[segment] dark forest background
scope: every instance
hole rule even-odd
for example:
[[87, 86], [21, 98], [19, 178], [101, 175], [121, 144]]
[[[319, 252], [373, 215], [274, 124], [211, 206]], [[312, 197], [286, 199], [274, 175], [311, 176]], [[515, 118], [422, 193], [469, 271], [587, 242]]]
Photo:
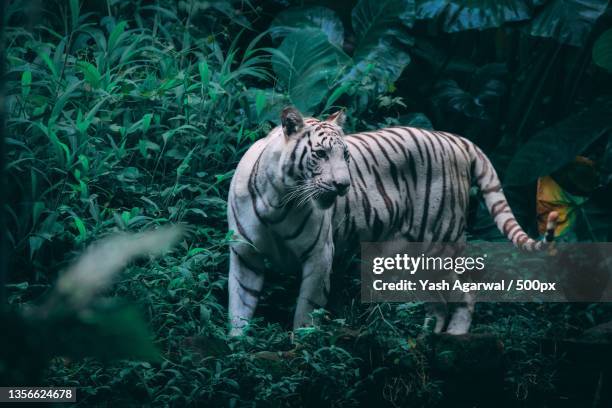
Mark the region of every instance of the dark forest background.
[[[346, 133], [399, 124], [450, 131], [474, 140], [492, 159], [518, 220], [534, 236], [538, 235], [538, 215], [554, 208], [562, 213], [559, 241], [610, 241], [612, 226], [612, 10], [607, 0], [543, 0], [173, 1], [68, 1], [14, 0], [4, 4], [4, 145], [5, 255], [0, 275], [7, 283], [2, 297], [0, 385], [78, 386], [81, 405], [314, 406], [490, 406], [609, 406], [612, 378], [610, 352], [612, 308], [607, 304], [478, 304], [472, 334], [461, 340], [421, 335], [423, 304], [360, 305], [358, 274], [334, 278], [331, 310], [315, 312], [315, 326], [289, 335], [288, 327], [297, 288], [296, 271], [280, 271], [268, 286], [249, 337], [231, 340], [226, 335], [227, 228], [225, 218], [227, 189], [236, 164], [248, 147], [279, 123], [279, 110], [291, 103], [309, 115], [322, 116], [343, 107], [347, 112]], [[173, 250], [157, 258], [140, 258], [115, 277], [115, 273], [141, 252], [159, 251], [178, 234], [168, 230], [150, 238], [146, 248], [135, 247], [131, 241], [112, 241], [84, 265], [69, 266], [87, 246], [114, 233], [147, 231], [166, 224], [189, 225]], [[472, 239], [502, 240], [474, 190], [469, 234]], [[91, 268], [100, 268], [102, 279], [92, 279]]]

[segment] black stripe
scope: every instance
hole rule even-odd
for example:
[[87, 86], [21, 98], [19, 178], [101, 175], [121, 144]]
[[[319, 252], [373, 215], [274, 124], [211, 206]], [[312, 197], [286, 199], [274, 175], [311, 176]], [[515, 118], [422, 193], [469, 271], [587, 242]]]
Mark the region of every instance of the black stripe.
[[378, 241], [380, 238], [384, 228], [384, 226], [378, 215], [378, 213], [376, 209], [374, 209], [374, 219], [372, 229], [372, 237], [373, 241]]
[[294, 148], [291, 153], [290, 156], [290, 164], [288, 172], [288, 176], [293, 177], [295, 171], [294, 167], [297, 156], [297, 150], [301, 142], [300, 138], [295, 144]]
[[[433, 232], [432, 241], [439, 241], [439, 235], [444, 219], [441, 215], [447, 200], [447, 194], [446, 190], [447, 184], [447, 171], [446, 166], [444, 161], [445, 160], [441, 161], [442, 181], [442, 188], [441, 197], [439, 201], [439, 206], [436, 212], [434, 220]], [[455, 210], [452, 208], [451, 212]]]
[[350, 224], [351, 217], [350, 208], [350, 201], [347, 195], [345, 205], [345, 217], [344, 228], [345, 234], [347, 234]]
[[320, 309], [324, 307], [315, 302], [310, 299], [305, 297], [300, 297], [305, 300], [311, 307], [315, 309]]
[[359, 166], [358, 162], [356, 160], [352, 160], [351, 163], [352, 164], [353, 164], [357, 172], [357, 174], [363, 186], [364, 185], [365, 187], [366, 183], [365, 180]]
[[240, 280], [236, 278], [237, 281], [239, 285], [242, 289], [244, 291], [254, 298], [258, 299], [261, 293], [260, 291], [250, 288], [244, 285]]
[[392, 202], [385, 189], [379, 174], [374, 168], [374, 175], [376, 180], [375, 184], [378, 191], [382, 197], [386, 208], [389, 213], [390, 218], [389, 219], [389, 223], [391, 224], [394, 217], [394, 210]]
[[235, 208], [235, 203], [233, 199], [230, 206], [239, 233], [248, 243], [253, 245], [253, 241], [249, 238], [244, 229], [238, 218], [236, 209]]
[[422, 242], [424, 238], [428, 216], [429, 202], [431, 186], [432, 174], [432, 170], [431, 159], [429, 149], [425, 148], [426, 157], [426, 161], [427, 167], [426, 171], [425, 188], [425, 192], [423, 213], [421, 221], [420, 231], [418, 235], [418, 242]]
[[300, 224], [293, 233], [290, 234], [286, 236], [281, 237], [285, 240], [291, 240], [297, 238], [303, 231], [305, 227], [313, 212], [313, 209], [311, 208]]
[[[250, 195], [254, 212], [258, 219], [265, 225], [279, 223], [284, 220], [288, 213], [289, 208], [282, 205], [274, 205], [268, 202], [261, 193], [257, 184], [257, 177], [260, 161], [265, 150], [263, 149], [256, 161], [249, 177], [248, 186], [249, 195]], [[264, 206], [274, 209], [283, 209], [284, 211], [279, 212], [278, 218], [273, 219], [268, 219], [259, 213], [257, 206], [257, 202], [258, 198]]]
[[[461, 178], [459, 173], [460, 171], [457, 164], [456, 155], [455, 156], [454, 165], [451, 166], [451, 176], [455, 182], [452, 182], [450, 186], [451, 187], [450, 196], [450, 202], [451, 214], [448, 229], [442, 238], [442, 242], [448, 242], [453, 231], [455, 231], [455, 227], [457, 215], [456, 200], [458, 195], [461, 195], [461, 189], [460, 182]], [[457, 191], [455, 191], [455, 187], [457, 187]], [[455, 154], [454, 151], [453, 149], [453, 154]]]
[[258, 267], [254, 266], [247, 261], [232, 247], [229, 248], [232, 252], [237, 258], [240, 263], [244, 265], [248, 269], [255, 273], [257, 275], [261, 275], [265, 272]]
[[399, 128], [408, 132], [408, 134], [413, 141], [418, 150], [419, 156], [421, 160], [421, 164], [425, 159], [420, 145], [420, 140], [413, 134], [409, 128], [403, 127], [405, 128]]
[[370, 220], [372, 207], [368, 197], [366, 193], [362, 187], [360, 185], [361, 195], [361, 199], [365, 217], [366, 221], [366, 225], [370, 226]]
[[245, 306], [252, 309], [256, 306], [255, 305], [248, 303], [243, 297], [242, 292], [238, 292], [238, 295], [240, 300], [243, 304]]
[[[409, 160], [408, 156], [404, 147], [399, 141], [392, 137], [390, 137], [390, 140], [394, 143], [404, 156], [405, 160], [407, 161]], [[403, 137], [398, 133], [390, 129], [387, 129], [387, 132], [399, 137], [403, 140]]]
[[455, 150], [461, 153], [467, 163], [471, 163], [473, 162], [470, 157], [468, 152], [465, 147], [465, 143], [460, 143], [460, 141], [458, 137], [454, 135], [446, 133], [444, 133], [444, 135], [448, 141], [455, 145], [457, 148]]
[[322, 232], [325, 219], [325, 217], [322, 217], [318, 232], [316, 236], [316, 237], [312, 243], [299, 257], [299, 258], [302, 262], [306, 260], [308, 258], [318, 242]]
[[397, 189], [399, 190], [398, 173], [395, 164], [387, 152], [377, 139], [377, 138], [372, 135], [365, 133], [363, 135], [367, 136], [374, 140], [374, 141], [378, 146], [381, 151], [389, 164], [389, 166], [391, 173], [392, 178]]
[[[355, 148], [359, 153], [362, 159], [362, 161], [365, 165], [369, 173], [371, 173], [370, 165], [364, 154], [361, 150], [359, 146], [355, 143], [349, 140], [347, 140], [347, 144], [348, 144]], [[357, 160], [353, 160], [353, 162], [357, 163]]]

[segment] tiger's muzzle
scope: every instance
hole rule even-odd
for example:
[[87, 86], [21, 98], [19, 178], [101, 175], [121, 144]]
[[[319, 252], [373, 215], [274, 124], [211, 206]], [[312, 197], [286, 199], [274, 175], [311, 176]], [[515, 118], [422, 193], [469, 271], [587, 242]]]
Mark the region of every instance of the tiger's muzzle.
[[350, 182], [346, 181], [341, 181], [339, 182], [335, 181], [334, 180], [333, 185], [338, 196], [343, 196], [347, 193], [350, 186]]
[[320, 208], [326, 209], [332, 206], [335, 201], [337, 197], [346, 195], [350, 187], [350, 183], [341, 183], [333, 182], [333, 188], [327, 188], [322, 192], [318, 195], [316, 201]]

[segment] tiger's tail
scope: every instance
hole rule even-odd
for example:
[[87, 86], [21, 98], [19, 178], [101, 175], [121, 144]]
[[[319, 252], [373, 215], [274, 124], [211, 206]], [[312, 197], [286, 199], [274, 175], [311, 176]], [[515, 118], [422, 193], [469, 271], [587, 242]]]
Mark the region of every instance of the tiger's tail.
[[553, 211], [548, 214], [546, 228], [546, 232], [543, 240], [537, 241], [529, 237], [518, 223], [511, 209], [503, 192], [500, 180], [493, 166], [490, 161], [482, 151], [476, 146], [472, 145], [474, 149], [474, 153], [472, 158], [473, 176], [476, 177], [477, 184], [481, 190], [488, 210], [493, 218], [498, 228], [517, 248], [527, 251], [537, 251], [545, 249], [554, 241], [554, 233], [557, 225], [558, 217], [558, 213]]

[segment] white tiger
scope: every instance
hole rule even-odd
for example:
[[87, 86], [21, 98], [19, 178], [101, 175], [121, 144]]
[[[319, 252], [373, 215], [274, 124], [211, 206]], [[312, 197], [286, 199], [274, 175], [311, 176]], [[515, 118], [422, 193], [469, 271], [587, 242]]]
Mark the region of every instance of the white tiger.
[[[230, 247], [229, 296], [229, 312], [232, 336], [241, 334], [255, 310], [264, 281], [266, 259], [278, 270], [301, 274], [302, 279], [293, 322], [295, 328], [306, 325], [312, 310], [326, 305], [330, 289], [330, 276], [335, 253], [341, 253], [362, 241], [403, 240], [410, 242], [457, 242], [465, 240], [464, 234], [471, 182], [474, 178], [483, 194], [486, 205], [501, 232], [518, 247], [525, 250], [540, 250], [553, 239], [557, 216], [555, 212], [549, 213], [546, 240], [537, 242], [527, 236], [517, 222], [507, 202], [495, 170], [481, 150], [467, 139], [449, 133], [406, 127], [398, 127], [344, 136], [342, 128], [345, 113], [337, 112], [323, 121], [303, 117], [294, 107], [282, 110], [281, 125], [253, 145], [242, 158], [232, 179], [228, 200], [228, 224], [236, 235]], [[466, 298], [466, 304], [456, 309], [450, 320], [445, 308], [431, 307], [436, 320], [434, 331], [439, 332], [447, 326], [447, 333], [460, 334], [469, 331], [474, 303]]]

